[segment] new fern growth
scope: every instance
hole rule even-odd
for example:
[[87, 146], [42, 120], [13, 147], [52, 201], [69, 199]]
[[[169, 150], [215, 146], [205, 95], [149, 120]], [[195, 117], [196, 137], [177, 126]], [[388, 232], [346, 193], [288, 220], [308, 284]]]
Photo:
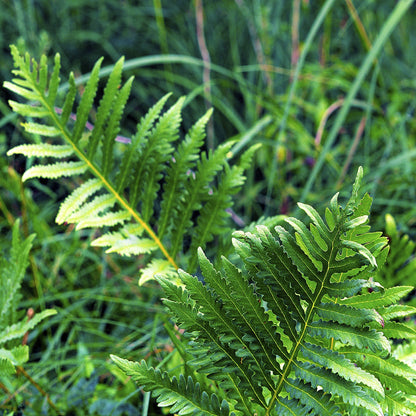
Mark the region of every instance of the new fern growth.
[[[288, 227], [276, 226], [273, 231], [261, 225], [253, 232], [235, 232], [233, 244], [241, 262], [234, 264], [224, 257], [221, 268], [215, 268], [200, 249], [199, 261], [205, 283], [183, 271], [178, 272], [184, 287], [175, 285], [163, 276], [157, 276], [166, 294], [165, 303], [189, 340], [188, 353], [194, 358], [186, 365], [195, 368], [195, 375], [170, 378], [169, 374], [148, 367], [144, 361], [136, 363], [112, 355], [113, 360], [129, 375], [157, 397], [160, 406], [169, 406], [171, 413], [203, 415], [260, 415], [264, 416], [337, 415], [416, 415], [416, 370], [391, 354], [392, 340], [416, 337], [415, 329], [397, 320], [416, 313], [416, 309], [397, 303], [413, 289], [406, 286], [385, 289], [373, 280], [377, 267], [382, 267], [388, 252], [387, 239], [378, 232], [371, 232], [367, 224], [371, 200], [368, 194], [358, 198], [362, 172], [360, 168], [350, 200], [343, 208], [334, 195], [322, 218], [312, 206], [298, 204], [309, 219], [309, 225], [295, 218], [287, 218]], [[202, 375], [206, 375], [211, 383], [205, 382]]]
[[203, 151], [205, 128], [211, 113], [206, 113], [189, 131], [184, 139], [180, 141], [181, 109], [185, 98], [180, 98], [171, 108], [162, 112], [169, 95], [159, 100], [138, 123], [136, 132], [122, 150], [122, 155], [119, 159], [115, 147], [122, 116], [133, 82], [132, 76], [121, 86], [123, 58], [117, 62], [107, 81], [97, 109], [93, 128], [89, 133], [86, 128], [99, 85], [101, 59], [94, 66], [79, 104], [75, 104], [77, 89], [73, 73], [69, 78], [69, 91], [60, 97], [60, 62], [59, 53], [55, 57], [52, 74], [48, 75], [47, 58], [43, 55], [39, 62], [33, 61], [27, 53], [23, 58], [15, 46], [11, 46], [16, 78], [3, 85], [27, 101], [23, 103], [10, 101], [12, 109], [27, 119], [23, 124], [25, 131], [42, 137], [43, 143], [21, 145], [9, 150], [8, 155], [19, 154], [42, 159], [24, 173], [23, 179], [40, 178], [81, 177], [83, 183], [73, 191], [62, 204], [56, 219], [58, 223], [75, 223], [77, 228], [105, 228], [103, 234], [92, 245], [107, 247], [107, 252], [116, 252], [122, 255], [149, 255], [147, 267], [142, 272], [141, 283], [153, 277], [154, 273], [174, 271], [180, 265], [194, 271], [197, 263], [197, 247], [205, 247], [214, 237], [229, 231], [226, 209], [231, 206], [231, 196], [239, 190], [244, 180], [243, 172], [249, 164], [255, 148], [249, 149], [241, 158], [240, 163], [229, 166], [227, 161], [232, 143], [226, 143], [207, 153]]

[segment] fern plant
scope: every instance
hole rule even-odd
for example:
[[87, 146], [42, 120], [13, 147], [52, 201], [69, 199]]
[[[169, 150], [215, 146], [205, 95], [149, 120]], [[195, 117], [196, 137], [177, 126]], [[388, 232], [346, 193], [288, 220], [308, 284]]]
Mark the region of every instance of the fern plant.
[[142, 270], [141, 282], [148, 280], [157, 272], [175, 271], [179, 265], [193, 271], [197, 264], [197, 247], [204, 247], [217, 236], [229, 232], [227, 210], [232, 204], [231, 196], [239, 190], [244, 180], [243, 172], [249, 164], [256, 147], [251, 148], [244, 153], [240, 161], [231, 167], [228, 163], [232, 142], [226, 143], [207, 153], [203, 151], [206, 125], [211, 115], [210, 110], [194, 124], [183, 141], [179, 141], [183, 96], [163, 114], [163, 109], [169, 94], [159, 100], [138, 123], [136, 132], [131, 139], [119, 136], [122, 114], [132, 86], [132, 76], [121, 86], [123, 57], [116, 63], [107, 81], [97, 109], [93, 128], [88, 121], [99, 86], [101, 59], [96, 63], [92, 71], [79, 104], [75, 105], [77, 89], [73, 73], [69, 78], [69, 89], [64, 96], [60, 96], [60, 54], [55, 56], [52, 74], [48, 76], [47, 58], [43, 55], [38, 63], [27, 54], [21, 57], [17, 47], [11, 46], [16, 78], [3, 85], [27, 101], [25, 102], [9, 101], [13, 110], [27, 119], [22, 125], [27, 132], [41, 137], [41, 143], [20, 145], [8, 151], [9, 155], [19, 154], [40, 159], [24, 173], [23, 179], [44, 178], [81, 177], [81, 183], [61, 204], [56, 220], [59, 224], [74, 223], [77, 229], [88, 228], [105, 228], [103, 234], [93, 241], [93, 245], [107, 247], [107, 252], [116, 252], [122, 255], [148, 255], [147, 266]]
[[[185, 364], [195, 369], [196, 374], [171, 378], [168, 373], [148, 367], [144, 361], [137, 363], [112, 355], [114, 362], [137, 382], [156, 396], [160, 406], [170, 406], [170, 413], [205, 415], [320, 415], [416, 415], [416, 369], [391, 355], [392, 339], [415, 338], [416, 328], [404, 325], [396, 319], [415, 314], [416, 309], [397, 303], [413, 289], [407, 285], [385, 289], [373, 279], [378, 267], [382, 267], [388, 252], [387, 238], [378, 232], [371, 232], [367, 223], [371, 201], [367, 193], [360, 199], [359, 192], [362, 172], [360, 168], [350, 199], [344, 208], [334, 195], [323, 218], [310, 205], [298, 204], [310, 220], [309, 225], [295, 218], [287, 218], [287, 223], [293, 231], [278, 225], [273, 231], [264, 226], [258, 226], [255, 232], [236, 232], [232, 241], [241, 263], [235, 264], [223, 257], [221, 268], [216, 268], [200, 249], [198, 258], [205, 283], [184, 271], [179, 272], [183, 286], [176, 286], [164, 276], [157, 276], [166, 296], [164, 302], [189, 340], [188, 353], [194, 358]], [[208, 376], [209, 384], [202, 376]]]
[[3, 253], [0, 258], [0, 377], [6, 377], [16, 373], [16, 367], [21, 366], [29, 360], [29, 346], [21, 343], [24, 335], [44, 319], [56, 313], [54, 309], [48, 309], [35, 314], [30, 320], [24, 319], [19, 319], [17, 307], [21, 297], [19, 289], [27, 267], [29, 251], [31, 247], [34, 236], [34, 234], [22, 241], [19, 232], [19, 223], [17, 220], [13, 228], [13, 232], [10, 252], [9, 256]]

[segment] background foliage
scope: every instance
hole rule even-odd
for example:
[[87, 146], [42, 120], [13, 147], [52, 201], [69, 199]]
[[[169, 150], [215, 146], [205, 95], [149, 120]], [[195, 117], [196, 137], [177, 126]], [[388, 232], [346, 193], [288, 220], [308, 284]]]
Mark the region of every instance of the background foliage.
[[[385, 214], [392, 213], [398, 229], [415, 239], [415, 156], [416, 124], [414, 115], [416, 103], [414, 58], [416, 5], [403, 16], [366, 76], [334, 142], [325, 148], [326, 139], [364, 60], [397, 2], [393, 0], [327, 1], [224, 0], [221, 4], [199, 0], [94, 1], [49, 2], [42, 0], [2, 0], [0, 19], [0, 78], [10, 80], [12, 64], [8, 45], [14, 42], [34, 56], [61, 54], [64, 79], [72, 69], [77, 74], [86, 74], [98, 58], [104, 56], [104, 66], [114, 64], [122, 54], [126, 60], [125, 80], [134, 73], [135, 78], [124, 121], [125, 133], [133, 131], [136, 121], [165, 93], [172, 91], [175, 98], [187, 95], [183, 112], [186, 131], [210, 106], [214, 107], [213, 121], [208, 128], [208, 146], [213, 148], [231, 138], [239, 139], [234, 152], [256, 143], [263, 144], [248, 172], [246, 185], [237, 199], [234, 210], [237, 228], [256, 220], [262, 215], [293, 214], [298, 200], [313, 204], [318, 210], [337, 190], [344, 194], [360, 164], [364, 166], [369, 191], [374, 199], [371, 222], [376, 229], [385, 230]], [[146, 358], [155, 367], [167, 358], [173, 375], [178, 358], [163, 325], [167, 318], [159, 301], [160, 293], [156, 284], [137, 289], [137, 278], [140, 261], [105, 255], [102, 250], [89, 248], [93, 234], [53, 224], [57, 205], [74, 185], [69, 180], [51, 184], [46, 181], [33, 181], [23, 188], [20, 177], [25, 168], [23, 159], [10, 159], [5, 156], [6, 150], [21, 143], [25, 134], [6, 103], [12, 96], [3, 88], [0, 92], [0, 250], [9, 247], [13, 222], [21, 217], [24, 236], [36, 233], [22, 290], [21, 310], [32, 308], [38, 311], [53, 307], [59, 314], [37, 326], [29, 335], [31, 361], [25, 368], [42, 390], [20, 375], [13, 386], [0, 384], [0, 409], [13, 410], [25, 407], [24, 414], [38, 414], [48, 408], [46, 396], [65, 414], [142, 414], [157, 414], [160, 410], [148, 408], [148, 399], [109, 362], [109, 352], [135, 360]], [[316, 35], [307, 43], [308, 35], [319, 15], [329, 5]], [[323, 163], [309, 189], [305, 187], [319, 156]], [[291, 89], [297, 68], [299, 72], [296, 89]], [[305, 48], [309, 48], [304, 62], [300, 59]]]

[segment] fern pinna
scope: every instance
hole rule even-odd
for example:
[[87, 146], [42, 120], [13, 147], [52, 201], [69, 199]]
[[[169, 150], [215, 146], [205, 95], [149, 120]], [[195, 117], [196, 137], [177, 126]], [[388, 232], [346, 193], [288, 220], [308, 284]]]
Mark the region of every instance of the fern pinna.
[[[286, 220], [294, 232], [277, 225], [273, 231], [260, 225], [255, 232], [235, 232], [234, 246], [241, 262], [238, 266], [223, 257], [221, 270], [214, 267], [200, 249], [199, 260], [204, 282], [180, 270], [183, 287], [177, 286], [162, 276], [157, 277], [166, 293], [165, 303], [189, 339], [189, 353], [194, 357], [188, 364], [195, 368], [195, 376], [177, 378], [148, 367], [145, 362], [137, 363], [113, 356], [113, 360], [131, 377], [157, 396], [160, 406], [171, 406], [171, 413], [207, 415], [340, 415], [416, 415], [416, 369], [391, 355], [392, 339], [414, 337], [415, 328], [396, 319], [414, 314], [416, 310], [396, 303], [413, 289], [408, 286], [385, 289], [372, 279], [377, 267], [382, 266], [388, 252], [387, 239], [377, 232], [370, 232], [367, 222], [371, 200], [368, 194], [359, 200], [358, 195], [362, 173], [360, 168], [351, 197], [345, 208], [340, 206], [335, 195], [322, 218], [313, 207], [303, 204], [298, 204], [310, 220], [309, 226], [295, 217]], [[203, 379], [202, 374], [207, 375], [210, 383]]]
[[239, 190], [244, 180], [243, 174], [255, 149], [251, 148], [241, 158], [240, 163], [229, 166], [227, 161], [232, 143], [225, 143], [207, 154], [203, 150], [205, 131], [211, 112], [206, 113], [190, 130], [184, 139], [179, 141], [183, 96], [163, 114], [163, 108], [169, 96], [165, 96], [157, 102], [139, 122], [136, 134], [125, 142], [121, 158], [117, 158], [116, 142], [120, 129], [120, 122], [133, 82], [132, 76], [121, 86], [123, 58], [115, 64], [106, 84], [96, 114], [93, 128], [88, 132], [88, 121], [99, 85], [101, 59], [94, 66], [79, 104], [74, 111], [77, 89], [74, 75], [70, 74], [68, 91], [64, 97], [60, 97], [60, 62], [59, 53], [55, 57], [52, 75], [48, 77], [47, 57], [43, 56], [39, 62], [32, 60], [27, 53], [23, 58], [13, 45], [11, 49], [16, 68], [13, 72], [17, 77], [11, 82], [5, 82], [4, 86], [29, 102], [25, 103], [10, 101], [12, 109], [29, 120], [23, 124], [25, 131], [46, 138], [43, 143], [21, 145], [9, 150], [8, 155], [21, 154], [49, 160], [53, 163], [37, 163], [24, 173], [23, 180], [34, 178], [56, 178], [82, 175], [82, 184], [71, 193], [62, 204], [56, 219], [58, 223], [75, 223], [77, 229], [106, 227], [106, 232], [94, 241], [93, 245], [107, 247], [107, 252], [116, 252], [122, 255], [149, 254], [148, 265], [142, 270], [141, 283], [152, 278], [153, 273], [178, 269], [178, 264], [190, 270], [196, 269], [198, 246], [204, 247], [216, 236], [227, 232], [227, 210], [231, 205], [231, 196]]

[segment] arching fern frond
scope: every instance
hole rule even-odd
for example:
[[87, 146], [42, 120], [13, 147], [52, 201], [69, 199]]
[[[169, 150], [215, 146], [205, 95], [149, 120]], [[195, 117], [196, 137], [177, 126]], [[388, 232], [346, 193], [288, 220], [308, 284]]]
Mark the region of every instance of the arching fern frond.
[[[95, 115], [93, 128], [88, 131], [90, 114], [100, 90], [99, 73], [102, 59], [95, 64], [78, 105], [76, 103], [77, 91], [73, 74], [69, 78], [69, 90], [63, 98], [58, 94], [60, 81], [60, 57], [56, 54], [51, 76], [48, 75], [47, 59], [43, 56], [39, 62], [33, 61], [27, 53], [23, 58], [13, 45], [12, 54], [16, 68], [12, 82], [5, 82], [4, 86], [26, 100], [26, 104], [10, 100], [11, 108], [28, 120], [21, 124], [28, 133], [39, 135], [45, 139], [43, 143], [21, 145], [9, 150], [8, 155], [19, 154], [36, 158], [36, 162], [23, 174], [23, 180], [38, 178], [82, 177], [81, 185], [72, 192], [61, 205], [56, 221], [60, 223], [75, 223], [77, 228], [103, 228], [103, 234], [94, 241], [94, 245], [106, 247], [108, 252], [117, 252], [122, 255], [147, 254], [149, 268], [143, 270], [141, 283], [152, 277], [154, 270], [174, 271], [179, 265], [195, 271], [198, 246], [205, 247], [214, 237], [227, 231], [227, 210], [231, 205], [231, 196], [239, 190], [244, 180], [243, 173], [253, 153], [253, 148], [244, 155], [240, 164], [229, 167], [226, 156], [232, 144], [224, 144], [207, 154], [202, 150], [205, 137], [205, 127], [212, 112], [204, 115], [190, 130], [184, 140], [180, 140], [181, 112], [184, 101], [183, 96], [164, 113], [163, 109], [170, 95], [159, 100], [138, 123], [136, 132], [121, 151], [123, 155], [118, 159], [119, 151], [115, 151], [116, 138], [120, 131], [120, 123], [133, 81], [132, 77], [122, 84], [123, 58], [116, 63], [104, 87]], [[192, 242], [184, 247], [184, 240]]]
[[[344, 208], [338, 204], [337, 195], [332, 199], [323, 219], [311, 205], [298, 204], [311, 221], [307, 224], [295, 218], [287, 218], [287, 227], [277, 226], [272, 230], [260, 225], [254, 232], [234, 232], [234, 248], [245, 268], [240, 268], [223, 257], [221, 268], [216, 268], [200, 249], [199, 260], [204, 282], [183, 271], [178, 271], [184, 287], [175, 285], [163, 276], [157, 277], [166, 294], [165, 303], [190, 340], [187, 352], [194, 358], [186, 364], [207, 375], [216, 387], [219, 396], [227, 399], [229, 410], [242, 415], [386, 415], [416, 415], [416, 369], [391, 354], [392, 339], [403, 337], [405, 329], [397, 319], [414, 314], [415, 309], [398, 303], [412, 288], [407, 286], [386, 289], [372, 280], [378, 267], [382, 267], [388, 252], [387, 239], [379, 233], [370, 232], [367, 222], [371, 201], [370, 196], [358, 197], [362, 173], [360, 168], [350, 199]], [[162, 390], [154, 384], [152, 372], [144, 363], [129, 363], [113, 357], [116, 363], [156, 396], [163, 394], [164, 404], [177, 403], [175, 390], [166, 382]], [[186, 413], [206, 414], [192, 404], [186, 403]], [[176, 406], [171, 412], [180, 412], [181, 408]], [[166, 373], [160, 379], [169, 380]]]

